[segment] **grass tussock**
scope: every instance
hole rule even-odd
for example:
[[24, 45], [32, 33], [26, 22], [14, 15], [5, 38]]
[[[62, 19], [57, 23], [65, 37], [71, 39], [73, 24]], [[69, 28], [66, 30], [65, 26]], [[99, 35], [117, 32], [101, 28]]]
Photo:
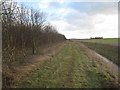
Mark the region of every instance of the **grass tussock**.
[[13, 86], [13, 87], [22, 88], [58, 88], [97, 88], [110, 87], [109, 85], [111, 85], [115, 87], [110, 81], [109, 84], [108, 86], [107, 82], [111, 80], [111, 76], [107, 74], [102, 72], [96, 65], [97, 64], [93, 62], [93, 59], [88, 57], [84, 52], [84, 50], [77, 45], [73, 43], [70, 42], [62, 49], [58, 53], [54, 55], [48, 60], [47, 60], [41, 65], [37, 68], [33, 69], [35, 70], [25, 77], [24, 78], [19, 84]]

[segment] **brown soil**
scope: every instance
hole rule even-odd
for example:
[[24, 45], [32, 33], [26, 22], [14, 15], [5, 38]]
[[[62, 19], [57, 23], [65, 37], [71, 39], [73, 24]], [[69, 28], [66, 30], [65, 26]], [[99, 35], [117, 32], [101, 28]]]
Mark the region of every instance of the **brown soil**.
[[63, 48], [63, 46], [69, 41], [65, 41], [65, 42], [55, 44], [46, 48], [45, 47], [41, 48], [43, 49], [42, 54], [43, 55], [32, 55], [26, 58], [25, 58], [24, 62], [25, 61], [24, 63], [17, 62], [17, 61], [12, 63], [8, 65], [5, 65], [5, 64], [2, 66], [3, 70], [3, 78], [4, 76], [3, 81], [4, 79], [3, 83], [3, 87], [10, 87], [10, 86], [15, 84], [19, 82], [22, 77], [23, 77], [30, 73], [31, 71], [32, 73], [33, 68], [36, 68], [37, 67], [46, 60], [50, 58], [51, 56], [55, 54], [62, 48]]
[[92, 43], [96, 43], [106, 45], [117, 46], [117, 47], [120, 46], [118, 42], [117, 44], [115, 43], [110, 43], [98, 42], [89, 42]]

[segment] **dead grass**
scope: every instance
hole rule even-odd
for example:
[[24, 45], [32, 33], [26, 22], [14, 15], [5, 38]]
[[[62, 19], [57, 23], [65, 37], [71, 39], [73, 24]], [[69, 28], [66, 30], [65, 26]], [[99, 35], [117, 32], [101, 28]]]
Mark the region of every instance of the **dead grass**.
[[[60, 50], [66, 43], [67, 42], [62, 42], [64, 43], [60, 43], [54, 44], [54, 45], [50, 47], [51, 46], [47, 47], [49, 46], [43, 48], [42, 46], [42, 48], [45, 50], [43, 50], [42, 54], [43, 53], [42, 55], [29, 55], [28, 57], [24, 58], [24, 62], [22, 62], [22, 63], [18, 61], [10, 63], [9, 65], [5, 64], [3, 64], [3, 70], [2, 74], [3, 78], [2, 81], [3, 79], [3, 87], [5, 88], [10, 87], [10, 86], [15, 84], [19, 82], [21, 79], [21, 78], [25, 76], [31, 72], [32, 72], [33, 68], [35, 68], [39, 66], [40, 64], [44, 62], [44, 60], [50, 59], [49, 58]], [[44, 48], [46, 48], [46, 49], [45, 49]]]
[[[4, 80], [8, 80], [5, 82], [5, 85], [13, 84], [13, 86], [21, 81], [22, 78], [25, 79], [22, 83], [23, 87], [27, 85], [29, 86], [27, 87], [32, 87], [31, 84], [34, 87], [41, 85], [41, 87], [83, 87], [107, 87], [112, 88], [120, 86], [120, 82], [118, 80], [118, 72], [117, 72], [108, 64], [102, 60], [101, 59], [101, 58], [96, 55], [94, 51], [90, 49], [80, 42], [73, 41], [71, 42], [66, 42], [58, 44], [46, 50], [43, 55], [37, 56], [37, 55], [29, 59], [29, 63], [23, 64], [18, 64], [18, 67], [17, 64], [18, 63], [10, 64], [14, 66], [15, 67], [10, 68], [7, 66], [4, 68], [6, 72], [2, 73], [6, 76]], [[60, 50], [66, 43], [67, 45], [64, 49]], [[40, 75], [38, 79], [38, 77], [39, 73]], [[100, 86], [102, 81], [102, 86]], [[57, 51], [61, 50], [60, 51], [60, 52]], [[26, 79], [27, 77], [27, 81]]]
[[95, 54], [96, 52], [90, 49], [86, 46], [78, 41], [79, 42], [75, 41], [73, 41], [85, 50], [85, 54], [90, 58], [91, 58], [93, 62], [93, 66], [97, 67], [102, 73], [104, 75], [108, 76], [110, 79], [110, 81], [104, 83], [103, 86], [111, 87], [112, 84], [112, 87], [120, 87], [120, 80], [119, 82], [120, 78], [120, 75], [117, 74], [120, 74], [120, 72], [117, 71], [112, 68], [114, 67], [110, 67], [112, 66], [108, 63], [104, 61], [99, 57]]
[[[117, 80], [116, 74], [111, 73], [109, 70], [108, 66], [104, 67], [102, 66], [105, 66], [101, 59], [97, 56], [94, 56], [94, 54], [92, 51], [88, 50], [87, 51], [87, 47], [83, 47], [85, 46], [81, 44], [76, 42], [69, 42], [67, 45], [56, 54], [48, 60], [47, 60], [41, 65], [32, 72], [26, 77], [23, 78], [26, 80], [22, 80], [19, 84], [14, 87], [16, 87], [25, 88], [23, 87], [30, 88], [103, 88], [105, 87], [114, 88], [118, 87], [118, 85], [115, 80], [116, 78]], [[105, 69], [106, 67], [106, 71]], [[97, 60], [98, 59], [100, 60]]]

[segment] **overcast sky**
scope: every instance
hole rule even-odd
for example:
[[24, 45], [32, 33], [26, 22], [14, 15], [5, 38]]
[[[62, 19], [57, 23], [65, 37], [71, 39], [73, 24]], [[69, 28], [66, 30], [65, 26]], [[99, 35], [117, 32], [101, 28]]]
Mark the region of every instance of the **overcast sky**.
[[47, 13], [47, 21], [57, 28], [58, 32], [59, 32], [65, 35], [67, 39], [68, 38], [85, 38], [96, 37], [113, 38], [118, 37], [118, 2], [65, 2], [65, 0], [58, 1], [58, 0], [55, 2], [49, 2], [49, 0], [44, 0], [36, 1], [34, 0], [34, 2], [27, 2], [23, 4], [28, 5], [29, 5], [37, 9], [42, 9], [40, 10]]

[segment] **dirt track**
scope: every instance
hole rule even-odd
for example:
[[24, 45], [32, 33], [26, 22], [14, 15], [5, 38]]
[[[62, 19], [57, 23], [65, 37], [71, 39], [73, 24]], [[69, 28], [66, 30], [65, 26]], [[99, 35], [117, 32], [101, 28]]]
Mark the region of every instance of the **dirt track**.
[[10, 67], [9, 67], [6, 65], [1, 66], [3, 67], [3, 73], [6, 73], [4, 74], [8, 73], [10, 75], [8, 77], [12, 78], [14, 80], [11, 82], [15, 83], [14, 82], [16, 83], [20, 81], [22, 77], [23, 77], [30, 73], [31, 71], [32, 73], [33, 68], [35, 68], [39, 66], [41, 64], [46, 60], [50, 58], [51, 58], [51, 56], [57, 53], [60, 49], [64, 47], [64, 46], [67, 42], [68, 41], [60, 43], [59, 43], [47, 48], [43, 50], [42, 55], [33, 55], [26, 58], [25, 63], [23, 63], [15, 62], [11, 63]]
[[[55, 45], [44, 50], [43, 54], [41, 55], [36, 55], [28, 58], [27, 63], [23, 64], [20, 64], [16, 62], [17, 63], [12, 63], [11, 66], [12, 64], [11, 70], [5, 66], [3, 66], [3, 69], [14, 72], [12, 73], [13, 75], [11, 76], [14, 76], [14, 82], [16, 82], [16, 83], [20, 81], [20, 79], [21, 79], [30, 73], [33, 72], [33, 68], [37, 68], [38, 67], [46, 60], [52, 57], [52, 55], [57, 54], [63, 47], [69, 43], [73, 43], [82, 48], [84, 50], [82, 51], [86, 51], [84, 53], [87, 57], [92, 59], [92, 61], [95, 65], [95, 67], [96, 67], [102, 72], [107, 72], [112, 78], [113, 76], [112, 80], [117, 84], [118, 84], [117, 79], [118, 81], [118, 72], [113, 69], [110, 64], [102, 60], [102, 58], [98, 57], [96, 54], [96, 52], [90, 49], [83, 44], [77, 41], [73, 41], [75, 40], [71, 41], [68, 41], [61, 43]], [[68, 71], [72, 72], [72, 67], [71, 70]], [[68, 83], [68, 87], [69, 85], [70, 84], [72, 83]], [[72, 80], [67, 80], [70, 81]], [[68, 58], [67, 56], [66, 58]], [[74, 58], [73, 56], [72, 58]]]

